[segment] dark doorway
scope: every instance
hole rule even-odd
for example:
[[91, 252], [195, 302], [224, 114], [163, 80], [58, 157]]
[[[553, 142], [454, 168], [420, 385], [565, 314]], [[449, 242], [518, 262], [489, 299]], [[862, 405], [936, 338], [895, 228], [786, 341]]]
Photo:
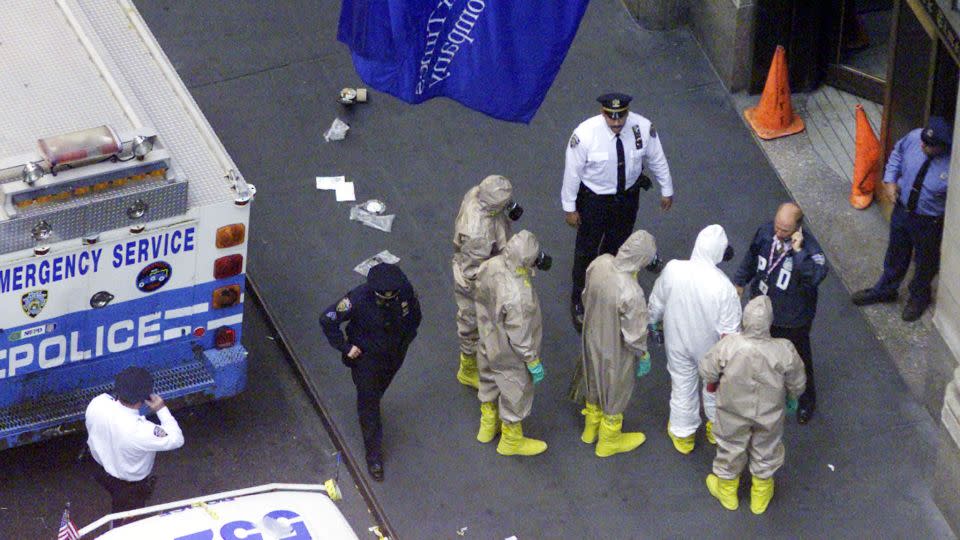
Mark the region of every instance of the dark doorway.
[[827, 83], [854, 94], [878, 103], [882, 103], [889, 66], [891, 29], [894, 13], [894, 0], [844, 0], [834, 12], [834, 32], [831, 38], [831, 56], [827, 71]]

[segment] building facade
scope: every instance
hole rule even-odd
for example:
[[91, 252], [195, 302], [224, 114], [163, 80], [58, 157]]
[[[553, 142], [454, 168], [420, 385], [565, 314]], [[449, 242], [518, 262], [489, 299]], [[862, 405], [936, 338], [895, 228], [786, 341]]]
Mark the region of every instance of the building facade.
[[[793, 91], [808, 91], [825, 83], [884, 106], [880, 140], [888, 155], [894, 143], [912, 129], [923, 125], [931, 115], [943, 116], [953, 123], [955, 129], [949, 184], [960, 185], [960, 121], [957, 112], [960, 95], [960, 0], [623, 0], [642, 25], [655, 30], [688, 24], [730, 92], [761, 92], [776, 45], [786, 46], [790, 67], [790, 84]], [[933, 322], [950, 351], [927, 365], [927, 396], [917, 396], [941, 422], [940, 441], [933, 490], [936, 501], [954, 530], [960, 534], [960, 370], [957, 366], [960, 359], [960, 188], [949, 189], [941, 261]]]

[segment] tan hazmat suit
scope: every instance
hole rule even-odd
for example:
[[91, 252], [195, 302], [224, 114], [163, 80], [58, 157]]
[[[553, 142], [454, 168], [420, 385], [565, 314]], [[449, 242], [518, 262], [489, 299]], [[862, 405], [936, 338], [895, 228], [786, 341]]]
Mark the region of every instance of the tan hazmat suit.
[[481, 264], [477, 276], [475, 294], [479, 335], [478, 362], [480, 381], [478, 396], [481, 402], [498, 401], [500, 420], [511, 423], [520, 422], [530, 414], [534, 395], [534, 384], [526, 365], [539, 358], [542, 341], [542, 317], [538, 297], [531, 283], [532, 268], [540, 252], [540, 244], [532, 234], [524, 230], [511, 237], [500, 254]]
[[728, 335], [712, 347], [700, 361], [699, 372], [705, 383], [720, 382], [716, 394], [716, 419], [712, 430], [718, 444], [717, 455], [713, 463], [713, 473], [720, 478], [728, 480], [736, 478], [749, 460], [751, 475], [761, 479], [770, 478], [784, 462], [784, 447], [781, 441], [784, 427], [786, 394], [794, 398], [800, 396], [805, 389], [806, 379], [802, 360], [792, 344], [787, 339], [771, 338], [769, 329], [773, 319], [772, 305], [768, 296], [763, 295], [755, 298], [743, 309], [743, 333]]
[[499, 175], [489, 175], [479, 185], [472, 188], [465, 195], [456, 219], [453, 241], [455, 250], [452, 262], [455, 300], [457, 305], [457, 315], [456, 320], [461, 354], [475, 356], [478, 336], [475, 305], [473, 294], [477, 271], [481, 263], [500, 252], [504, 247], [510, 235], [510, 221], [503, 209], [512, 197], [512, 185], [508, 179]]
[[582, 358], [588, 403], [599, 404], [604, 414], [613, 415], [623, 413], [633, 392], [637, 359], [647, 350], [647, 309], [643, 291], [636, 279], [637, 272], [651, 262], [656, 254], [656, 245], [653, 237], [647, 231], [635, 231], [622, 245], [616, 255], [604, 254], [595, 259], [586, 270], [586, 284], [582, 297], [585, 313], [582, 337], [583, 354]]

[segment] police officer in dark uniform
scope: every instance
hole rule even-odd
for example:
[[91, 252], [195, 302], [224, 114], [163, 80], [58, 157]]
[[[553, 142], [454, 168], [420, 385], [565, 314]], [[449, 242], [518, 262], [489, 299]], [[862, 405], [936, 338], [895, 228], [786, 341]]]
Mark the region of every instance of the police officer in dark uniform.
[[806, 376], [806, 390], [798, 399], [797, 419], [800, 424], [806, 424], [812, 417], [816, 407], [816, 394], [810, 337], [811, 326], [816, 312], [819, 285], [826, 277], [828, 269], [823, 251], [812, 234], [803, 230], [803, 213], [795, 203], [785, 203], [780, 206], [774, 220], [759, 228], [732, 281], [740, 293], [749, 284], [751, 299], [760, 295], [768, 295], [771, 300], [774, 318], [770, 331], [772, 337], [789, 339], [803, 360]]
[[909, 298], [902, 313], [902, 320], [909, 322], [919, 319], [932, 300], [931, 283], [939, 268], [947, 189], [952, 131], [944, 118], [933, 116], [925, 128], [913, 130], [897, 142], [887, 162], [883, 181], [889, 197], [897, 201], [891, 217], [888, 245], [885, 257], [883, 274], [873, 287], [855, 292], [852, 296], [853, 304], [861, 306], [884, 302], [897, 301], [899, 287], [908, 270], [912, 255], [915, 265], [914, 275], [909, 285]]
[[[421, 319], [420, 305], [411, 284], [400, 268], [391, 264], [382, 263], [370, 268], [366, 284], [356, 287], [340, 300], [326, 309], [320, 319], [324, 333], [332, 346], [341, 352], [343, 364], [351, 368], [353, 381], [357, 391], [357, 409], [365, 446], [368, 471], [375, 480], [382, 481], [384, 477], [382, 449], [382, 428], [380, 410], [381, 399], [404, 360], [408, 347], [416, 336]], [[342, 323], [347, 323], [345, 336], [341, 328]]]
[[[640, 189], [648, 190], [653, 184], [644, 173], [649, 170], [660, 186], [662, 210], [669, 210], [673, 201], [673, 187], [669, 169], [658, 135], [651, 121], [628, 110], [632, 97], [626, 94], [612, 93], [599, 96], [601, 114], [585, 120], [574, 131], [567, 148], [561, 200], [567, 224], [577, 228], [577, 234], [572, 275], [571, 313], [578, 331], [582, 325], [584, 311], [581, 296], [584, 287], [586, 269], [595, 257], [604, 253], [615, 254], [633, 230], [638, 209]], [[658, 272], [660, 265], [651, 265], [650, 270]]]

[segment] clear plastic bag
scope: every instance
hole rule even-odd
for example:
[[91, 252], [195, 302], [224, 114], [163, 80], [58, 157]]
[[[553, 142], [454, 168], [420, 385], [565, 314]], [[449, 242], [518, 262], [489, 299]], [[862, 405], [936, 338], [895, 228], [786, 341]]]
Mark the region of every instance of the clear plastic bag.
[[330, 127], [323, 136], [326, 142], [342, 140], [346, 137], [346, 132], [350, 129], [349, 125], [338, 118], [335, 118]]

